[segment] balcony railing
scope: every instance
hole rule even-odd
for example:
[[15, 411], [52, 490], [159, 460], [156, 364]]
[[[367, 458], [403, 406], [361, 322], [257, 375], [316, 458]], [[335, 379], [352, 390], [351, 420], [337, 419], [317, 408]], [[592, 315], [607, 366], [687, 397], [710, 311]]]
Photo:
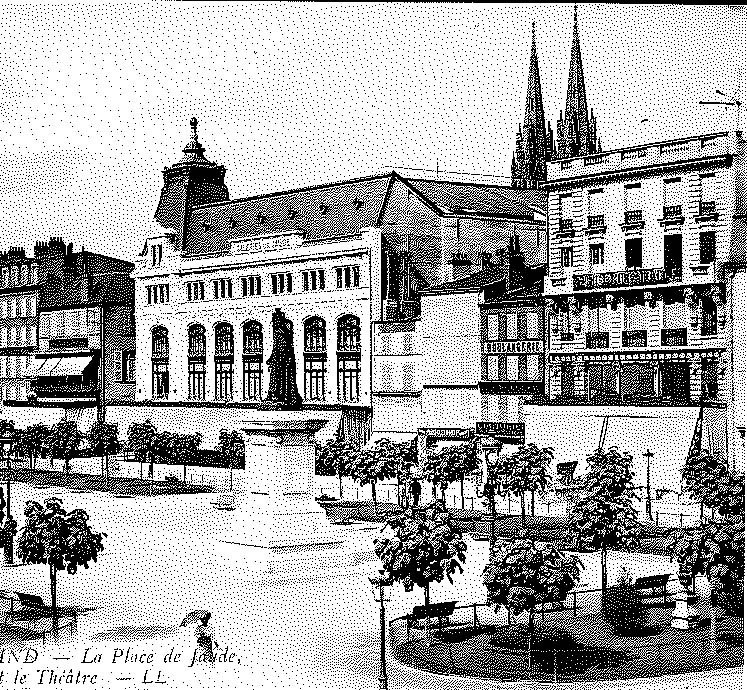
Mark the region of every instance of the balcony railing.
[[588, 228], [601, 228], [605, 226], [604, 219], [604, 214], [600, 214], [596, 215], [588, 215]]
[[678, 329], [661, 329], [661, 346], [687, 346], [687, 328], [682, 328]]
[[699, 205], [699, 216], [711, 216], [716, 215], [716, 201], [701, 201]]
[[43, 384], [32, 382], [31, 389], [38, 397], [50, 397], [54, 398], [65, 397], [77, 397], [88, 398], [95, 397], [98, 393], [98, 387], [97, 383], [66, 384], [51, 384], [47, 383]]
[[591, 332], [586, 334], [586, 345], [587, 349], [600, 349], [609, 348], [609, 332]]
[[561, 332], [559, 335], [559, 340], [565, 342], [574, 340], [574, 333], [572, 332]]
[[60, 349], [83, 350], [89, 348], [89, 342], [88, 338], [52, 338], [50, 341], [50, 349]]
[[628, 347], [645, 348], [647, 344], [647, 330], [627, 330], [622, 332], [622, 341], [623, 347]]
[[634, 210], [632, 211], [626, 211], [624, 215], [625, 219], [625, 224], [633, 224], [642, 223], [643, 219], [642, 210]]
[[573, 229], [573, 219], [561, 219], [560, 222], [560, 230], [563, 231], [572, 231]]
[[663, 268], [648, 268], [644, 269], [590, 274], [581, 274], [573, 276], [573, 290], [589, 290], [601, 288], [630, 287], [657, 284], [662, 284], [670, 282], [670, 277]]
[[676, 220], [682, 218], [682, 205], [672, 205], [670, 206], [665, 206], [663, 209], [663, 216], [664, 220]]

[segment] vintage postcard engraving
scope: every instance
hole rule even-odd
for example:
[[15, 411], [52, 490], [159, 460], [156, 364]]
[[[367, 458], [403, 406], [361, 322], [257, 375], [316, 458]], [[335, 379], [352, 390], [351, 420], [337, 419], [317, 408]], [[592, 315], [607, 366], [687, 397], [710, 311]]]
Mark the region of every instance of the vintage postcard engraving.
[[747, 63], [747, 12], [740, 6], [201, 3], [0, 3], [0, 217], [0, 690], [22, 688], [468, 688], [741, 688], [743, 663], [745, 408], [747, 404], [747, 154], [743, 102]]

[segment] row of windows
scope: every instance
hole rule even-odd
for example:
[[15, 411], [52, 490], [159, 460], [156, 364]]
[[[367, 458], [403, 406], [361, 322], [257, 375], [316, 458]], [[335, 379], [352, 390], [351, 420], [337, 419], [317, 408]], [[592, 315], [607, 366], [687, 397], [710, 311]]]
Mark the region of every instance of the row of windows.
[[[343, 402], [357, 402], [360, 398], [360, 365], [361, 332], [359, 318], [347, 314], [337, 321], [337, 349], [338, 399]], [[304, 399], [312, 401], [326, 400], [327, 354], [326, 322], [316, 315], [304, 321]], [[249, 321], [242, 326], [242, 344], [243, 400], [261, 400], [263, 385], [264, 335], [262, 325], [256, 321]], [[233, 327], [227, 323], [218, 323], [214, 328], [215, 348], [214, 362], [215, 394], [216, 400], [232, 400], [234, 396], [233, 382], [235, 349]], [[205, 400], [206, 352], [206, 328], [196, 323], [188, 329], [188, 398], [194, 400]], [[152, 382], [154, 398], [169, 398], [169, 336], [166, 327], [155, 327], [152, 332]]]
[[[625, 256], [626, 268], [631, 269], [643, 267], [643, 238], [638, 237], [625, 239]], [[716, 234], [713, 230], [699, 233], [699, 253], [698, 257], [701, 264], [710, 264], [716, 260]], [[665, 261], [673, 268], [682, 266], [681, 234], [667, 234], [665, 238]], [[591, 243], [589, 247], [589, 265], [601, 265], [605, 264], [604, 249], [604, 243]], [[574, 267], [574, 247], [560, 247], [560, 259], [562, 267]]]
[[27, 325], [20, 325], [16, 326], [10, 326], [4, 327], [0, 326], [0, 346], [22, 346], [35, 344], [34, 331], [34, 327]]
[[147, 286], [147, 303], [149, 304], [169, 303], [169, 284], [159, 284], [157, 285], [153, 285]]
[[0, 301], [0, 318], [19, 318], [32, 317], [36, 315], [35, 303], [34, 298], [30, 295], [10, 295]]
[[7, 267], [2, 268], [2, 287], [5, 288], [20, 285], [35, 284], [38, 279], [38, 266], [34, 265], [29, 266], [24, 264], [24, 265]]
[[98, 308], [92, 309], [82, 309], [64, 310], [52, 312], [43, 312], [39, 318], [39, 338], [58, 337], [74, 337], [99, 335], [100, 325], [100, 313]]
[[540, 326], [540, 315], [535, 312], [520, 312], [516, 313], [499, 313], [487, 315], [487, 340], [515, 340], [536, 339], [541, 337]]
[[12, 356], [5, 356], [0, 358], [0, 376], [7, 378], [19, 378], [25, 376], [32, 359], [30, 355]]
[[5, 400], [25, 400], [28, 398], [29, 390], [29, 383], [22, 383], [17, 385], [4, 386], [0, 386], [0, 399]]
[[[360, 270], [358, 266], [344, 266], [335, 268], [336, 288], [341, 289], [356, 288], [360, 286]], [[302, 272], [302, 282], [303, 292], [326, 290], [325, 269], [315, 269]], [[289, 272], [270, 273], [271, 294], [283, 294], [292, 293], [294, 288], [293, 274]], [[257, 296], [262, 294], [262, 280], [260, 276], [241, 276], [241, 297]], [[212, 293], [213, 299], [233, 298], [233, 281], [230, 277], [212, 280]], [[168, 284], [147, 286], [148, 304], [164, 303], [169, 301]], [[200, 301], [205, 300], [205, 281], [187, 281], [186, 285], [186, 300], [191, 301]]]
[[135, 383], [135, 350], [123, 350], [115, 352], [115, 361], [116, 381], [123, 383]]
[[542, 379], [542, 373], [540, 365], [540, 355], [488, 355], [487, 360], [487, 379], [495, 381], [538, 381]]

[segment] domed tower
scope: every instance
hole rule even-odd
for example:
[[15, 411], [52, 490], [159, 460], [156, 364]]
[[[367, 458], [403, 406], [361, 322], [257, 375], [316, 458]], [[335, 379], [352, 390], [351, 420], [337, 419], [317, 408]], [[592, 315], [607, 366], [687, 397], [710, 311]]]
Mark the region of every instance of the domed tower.
[[193, 133], [183, 151], [184, 155], [178, 162], [163, 171], [164, 183], [154, 219], [163, 227], [174, 231], [176, 235], [176, 249], [181, 250], [184, 245], [184, 237], [188, 215], [192, 207], [202, 204], [229, 200], [229, 193], [224, 181], [226, 168], [204, 158], [204, 148], [197, 139], [197, 119], [193, 117], [189, 122]]

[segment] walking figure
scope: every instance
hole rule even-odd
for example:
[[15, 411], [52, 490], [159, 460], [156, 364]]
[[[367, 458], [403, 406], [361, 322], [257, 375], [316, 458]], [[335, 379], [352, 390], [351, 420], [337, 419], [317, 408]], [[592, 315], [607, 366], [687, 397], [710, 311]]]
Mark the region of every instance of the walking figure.
[[214, 632], [213, 628], [209, 623], [211, 617], [211, 613], [206, 613], [195, 630], [195, 635], [197, 639], [197, 645], [202, 654], [203, 659], [214, 665], [215, 660], [214, 647], [216, 643], [214, 639]]
[[411, 484], [411, 490], [413, 501], [413, 507], [418, 507], [419, 502], [422, 488], [420, 484], [416, 478]]

